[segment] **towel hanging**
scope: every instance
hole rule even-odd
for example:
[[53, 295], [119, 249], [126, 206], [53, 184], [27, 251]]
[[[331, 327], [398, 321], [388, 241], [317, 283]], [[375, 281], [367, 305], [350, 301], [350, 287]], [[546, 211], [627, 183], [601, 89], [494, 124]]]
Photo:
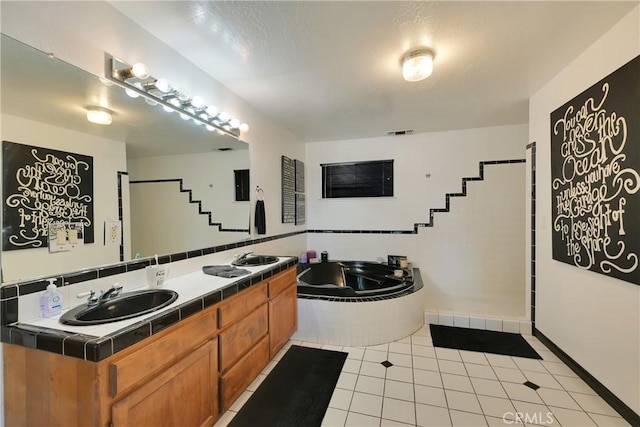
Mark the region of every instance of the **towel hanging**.
[[254, 218], [254, 224], [256, 228], [258, 234], [266, 234], [266, 221], [264, 201], [262, 200], [257, 200], [256, 202]]

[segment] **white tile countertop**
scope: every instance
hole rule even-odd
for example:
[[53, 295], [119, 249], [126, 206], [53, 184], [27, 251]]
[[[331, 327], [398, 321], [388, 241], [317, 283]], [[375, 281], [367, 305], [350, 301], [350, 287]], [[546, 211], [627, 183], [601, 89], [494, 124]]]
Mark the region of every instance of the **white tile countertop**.
[[[93, 361], [100, 360], [122, 349], [115, 341], [136, 330], [143, 330], [149, 337], [155, 333], [152, 326], [153, 321], [171, 313], [179, 313], [180, 320], [211, 305], [204, 302], [205, 296], [214, 295], [216, 301], [227, 298], [249, 286], [297, 264], [297, 257], [279, 257], [276, 263], [260, 266], [247, 266], [237, 267], [250, 271], [250, 274], [234, 278], [224, 278], [206, 274], [201, 270], [167, 279], [161, 288], [175, 291], [179, 295], [175, 302], [159, 310], [129, 319], [97, 325], [75, 326], [60, 323], [59, 318], [74, 306], [64, 310], [60, 315], [48, 318], [37, 317], [23, 320], [8, 326], [11, 330], [3, 332], [3, 341], [40, 349], [38, 343], [39, 338], [44, 341], [59, 340], [60, 353], [66, 354], [65, 343], [69, 339], [85, 346], [84, 355], [75, 355]], [[147, 286], [136, 287], [132, 286], [125, 286], [125, 292], [148, 289]], [[79, 300], [75, 306], [84, 304], [85, 300]], [[87, 345], [94, 346], [88, 350]]]

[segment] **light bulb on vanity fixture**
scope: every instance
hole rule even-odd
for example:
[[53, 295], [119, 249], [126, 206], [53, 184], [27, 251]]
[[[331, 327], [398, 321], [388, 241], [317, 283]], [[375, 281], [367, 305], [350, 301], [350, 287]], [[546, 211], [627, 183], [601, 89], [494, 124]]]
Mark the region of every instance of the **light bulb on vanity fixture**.
[[100, 107], [91, 107], [87, 109], [86, 117], [88, 121], [96, 124], [105, 125], [110, 125], [112, 122], [112, 116], [110, 111], [104, 108]]
[[153, 78], [145, 64], [137, 63], [131, 66], [105, 52], [105, 78], [124, 89], [131, 98], [142, 97], [150, 105], [161, 105], [166, 112], [178, 112], [181, 118], [188, 122], [190, 118], [195, 125], [203, 125], [209, 131], [216, 131], [222, 135], [227, 135], [238, 139], [240, 134], [248, 131], [248, 125], [233, 117], [226, 111], [219, 111], [215, 106], [207, 104], [202, 96], [197, 95], [191, 96], [183, 89], [172, 84], [165, 78]]
[[415, 82], [423, 80], [427, 78], [432, 74], [433, 66], [434, 53], [432, 50], [425, 48], [421, 48], [407, 52], [402, 58], [402, 73], [403, 77], [406, 81]]

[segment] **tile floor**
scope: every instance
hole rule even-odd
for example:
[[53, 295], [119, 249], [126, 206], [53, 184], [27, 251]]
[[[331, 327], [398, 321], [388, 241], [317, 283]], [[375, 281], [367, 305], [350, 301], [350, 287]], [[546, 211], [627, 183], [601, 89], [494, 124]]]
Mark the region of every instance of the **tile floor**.
[[348, 356], [324, 419], [323, 426], [330, 427], [339, 426], [378, 427], [395, 426], [535, 426], [629, 426], [616, 412], [572, 371], [533, 336], [523, 336], [544, 359], [539, 360], [433, 347], [428, 324], [411, 336], [388, 344], [360, 348], [331, 346], [304, 342], [290, 341], [217, 423], [216, 427], [224, 427], [256, 389], [291, 344], [348, 352]]

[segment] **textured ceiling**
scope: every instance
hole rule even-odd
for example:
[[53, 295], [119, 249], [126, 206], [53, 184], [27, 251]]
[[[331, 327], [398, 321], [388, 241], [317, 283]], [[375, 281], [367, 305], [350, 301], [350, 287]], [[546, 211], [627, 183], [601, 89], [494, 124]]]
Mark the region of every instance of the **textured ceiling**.
[[[528, 121], [528, 98], [633, 8], [639, 2], [585, 1], [410, 2], [314, 1], [251, 2], [190, 1], [116, 1], [112, 5], [267, 115], [306, 141], [336, 140], [384, 135], [390, 130], [413, 129], [417, 132], [435, 131], [520, 123]], [[403, 53], [417, 46], [429, 46], [436, 52], [433, 75], [425, 81], [411, 84], [402, 80], [399, 60]]]

